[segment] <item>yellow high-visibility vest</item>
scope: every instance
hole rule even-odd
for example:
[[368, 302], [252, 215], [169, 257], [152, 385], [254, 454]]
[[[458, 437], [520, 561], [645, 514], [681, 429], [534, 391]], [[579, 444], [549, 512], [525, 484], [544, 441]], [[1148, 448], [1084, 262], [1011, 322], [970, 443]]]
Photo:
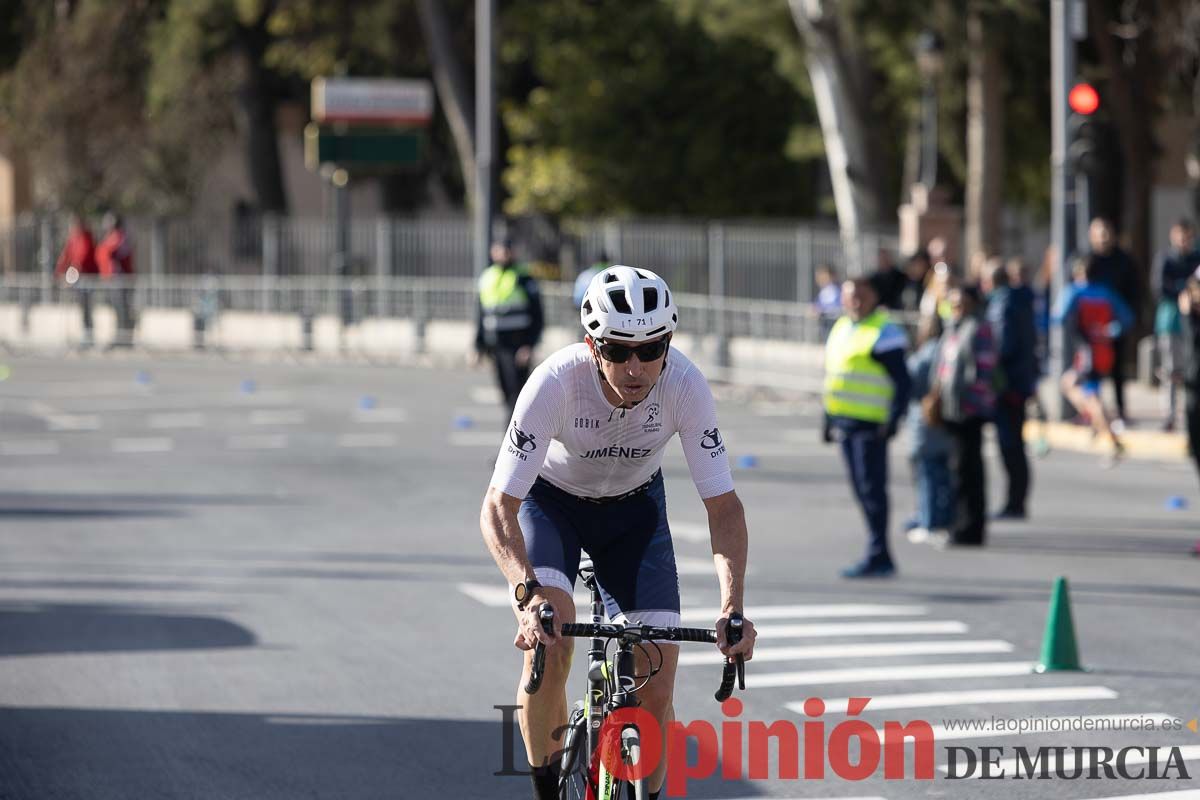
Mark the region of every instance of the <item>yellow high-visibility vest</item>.
[[885, 311], [878, 310], [856, 324], [847, 315], [840, 318], [832, 329], [827, 340], [824, 389], [824, 408], [829, 415], [882, 424], [887, 422], [895, 388], [885, 368], [872, 357], [872, 352], [889, 320]]
[[485, 313], [502, 314], [514, 311], [525, 311], [528, 305], [528, 295], [520, 285], [519, 280], [522, 274], [517, 267], [504, 268], [498, 265], [492, 265], [481, 274], [479, 281], [479, 294], [481, 305]]

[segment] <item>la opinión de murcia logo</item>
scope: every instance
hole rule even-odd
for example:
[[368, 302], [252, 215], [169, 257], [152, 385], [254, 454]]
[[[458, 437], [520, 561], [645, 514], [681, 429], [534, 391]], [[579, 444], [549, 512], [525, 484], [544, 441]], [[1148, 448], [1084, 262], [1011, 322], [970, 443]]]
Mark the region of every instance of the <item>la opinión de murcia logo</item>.
[[[802, 708], [807, 719], [798, 725], [790, 720], [763, 721], [738, 719], [744, 705], [733, 697], [721, 704], [725, 720], [718, 727], [704, 720], [685, 723], [675, 719], [667, 724], [665, 738], [652, 714], [641, 708], [624, 708], [607, 715], [599, 733], [598, 748], [607, 771], [619, 780], [635, 780], [652, 774], [665, 756], [669, 762], [664, 796], [685, 797], [689, 780], [711, 778], [719, 768], [722, 780], [821, 780], [834, 777], [859, 782], [876, 775], [882, 765], [884, 780], [931, 780], [935, 779], [935, 731], [928, 721], [885, 721], [881, 729], [857, 717], [865, 711], [871, 698], [848, 698], [846, 710], [847, 718], [830, 728], [822, 719], [827, 707], [821, 698], [808, 698]], [[1086, 780], [1112, 779], [1135, 780], [1190, 779], [1180, 747], [1107, 747], [1073, 746], [1013, 748], [1013, 758], [1004, 761], [1005, 747], [947, 747], [943, 779]], [[504, 768], [496, 776], [529, 775], [515, 768], [514, 720], [520, 705], [496, 705], [502, 716]], [[628, 765], [620, 756], [620, 732], [631, 723], [640, 728], [642, 753], [638, 765]], [[697, 752], [694, 764], [687, 759], [689, 739]], [[905, 743], [912, 742], [910, 775]], [[561, 761], [562, 752], [550, 755], [549, 762]], [[560, 742], [566, 726], [554, 733]]]

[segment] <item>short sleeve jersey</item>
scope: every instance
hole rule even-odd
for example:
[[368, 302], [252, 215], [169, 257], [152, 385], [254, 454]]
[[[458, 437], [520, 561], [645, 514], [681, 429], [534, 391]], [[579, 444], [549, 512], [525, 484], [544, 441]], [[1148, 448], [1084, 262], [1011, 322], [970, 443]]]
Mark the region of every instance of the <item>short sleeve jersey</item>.
[[705, 499], [732, 491], [733, 485], [725, 445], [717, 424], [715, 403], [705, 378], [690, 360], [674, 349], [670, 350], [662, 373], [647, 397], [632, 409], [615, 408], [603, 395], [598, 371], [586, 343], [575, 343], [553, 354], [535, 370], [521, 392], [501, 447], [490, 485], [511, 496], [523, 499], [539, 475], [557, 488], [581, 497], [617, 497], [646, 483], [661, 466], [664, 449], [671, 438], [678, 433], [696, 490]]

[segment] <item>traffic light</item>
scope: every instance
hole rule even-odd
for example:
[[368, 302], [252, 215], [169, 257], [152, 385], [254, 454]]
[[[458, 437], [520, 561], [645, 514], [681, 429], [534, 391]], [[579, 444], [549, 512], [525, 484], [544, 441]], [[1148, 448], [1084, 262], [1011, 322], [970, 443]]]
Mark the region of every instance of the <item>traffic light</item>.
[[1071, 111], [1068, 121], [1068, 145], [1067, 156], [1073, 170], [1078, 174], [1090, 175], [1096, 170], [1099, 145], [1099, 128], [1093, 114], [1099, 109], [1100, 99], [1094, 87], [1086, 83], [1079, 83], [1070, 90], [1068, 100]]

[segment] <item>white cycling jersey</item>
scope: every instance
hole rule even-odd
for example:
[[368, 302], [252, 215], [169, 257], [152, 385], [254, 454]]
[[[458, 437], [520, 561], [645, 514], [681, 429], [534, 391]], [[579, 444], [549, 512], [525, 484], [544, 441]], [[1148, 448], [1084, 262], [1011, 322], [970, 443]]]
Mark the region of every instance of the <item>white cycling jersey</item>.
[[645, 400], [632, 409], [614, 408], [603, 395], [598, 372], [586, 343], [576, 343], [558, 351], [536, 368], [521, 392], [499, 453], [490, 485], [511, 496], [523, 499], [539, 475], [558, 488], [581, 497], [610, 497], [624, 494], [646, 483], [660, 466], [666, 443], [678, 432], [694, 483], [701, 497], [707, 499], [734, 490], [726, 449], [717, 425], [715, 403], [705, 378], [693, 364], [677, 350], [670, 349], [663, 372]]

